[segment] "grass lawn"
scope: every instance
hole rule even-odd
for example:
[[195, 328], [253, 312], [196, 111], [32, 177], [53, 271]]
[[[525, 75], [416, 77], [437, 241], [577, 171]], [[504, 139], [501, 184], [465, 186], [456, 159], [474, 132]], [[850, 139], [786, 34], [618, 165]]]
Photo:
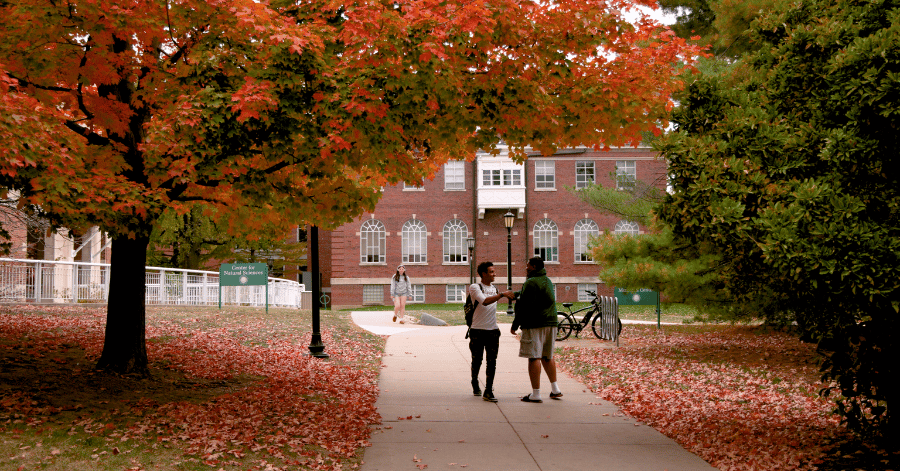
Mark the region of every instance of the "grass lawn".
[[105, 309], [44, 306], [4, 306], [0, 308], [0, 470], [178, 470], [349, 469], [357, 467], [369, 434], [369, 425], [381, 421], [374, 406], [377, 376], [385, 340], [356, 327], [345, 312], [322, 311], [323, 339], [330, 360], [309, 358], [310, 312], [297, 310], [242, 308], [147, 308], [147, 346], [152, 378], [113, 375], [92, 370], [102, 346]]
[[[446, 322], [450, 325], [464, 325], [465, 321], [462, 309], [463, 303], [457, 304], [406, 304], [406, 314], [418, 318], [423, 313], [427, 313]], [[660, 322], [673, 323], [688, 323], [693, 321], [696, 311], [689, 306], [681, 304], [666, 304], [661, 307]], [[657, 322], [656, 306], [620, 306], [619, 311], [620, 319]], [[342, 309], [346, 311], [392, 311], [394, 306], [362, 306]], [[505, 313], [507, 308], [506, 304], [501, 302], [498, 306], [498, 322], [511, 322], [512, 316], [507, 317]], [[588, 306], [591, 303], [581, 302], [574, 304], [571, 308], [573, 312]], [[558, 311], [567, 312], [560, 302], [557, 306]], [[578, 314], [579, 321], [587, 311]]]

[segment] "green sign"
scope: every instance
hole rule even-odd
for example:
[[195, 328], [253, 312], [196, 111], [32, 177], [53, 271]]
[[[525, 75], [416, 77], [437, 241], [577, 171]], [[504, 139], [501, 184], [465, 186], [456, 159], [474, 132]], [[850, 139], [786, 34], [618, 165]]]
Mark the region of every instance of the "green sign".
[[619, 288], [617, 287], [613, 289], [615, 297], [619, 306], [626, 305], [655, 305], [657, 316], [657, 328], [661, 329], [661, 311], [658, 292], [648, 289], [630, 290], [626, 288]]
[[220, 266], [219, 283], [219, 309], [221, 309], [222, 303], [222, 286], [265, 286], [266, 312], [268, 312], [268, 265], [264, 263], [244, 263], [242, 264], [224, 264]]
[[268, 265], [264, 263], [246, 263], [242, 264], [223, 264], [220, 268], [220, 286], [262, 286], [268, 284]]
[[619, 305], [657, 305], [659, 301], [658, 293], [649, 289], [641, 289], [632, 291], [625, 288], [618, 288], [614, 288], [614, 294]]

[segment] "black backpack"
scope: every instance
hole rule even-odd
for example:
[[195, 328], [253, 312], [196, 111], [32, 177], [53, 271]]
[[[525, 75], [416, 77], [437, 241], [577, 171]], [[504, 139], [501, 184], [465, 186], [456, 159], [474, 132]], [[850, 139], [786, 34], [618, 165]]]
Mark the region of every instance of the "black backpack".
[[[474, 302], [469, 294], [467, 294], [467, 298], [463, 307], [465, 318], [466, 323], [470, 330], [473, 320], [473, 316], [476, 309], [479, 303], [478, 302]], [[483, 288], [480, 283], [478, 285], [483, 294], [484, 292]], [[469, 338], [469, 331], [467, 331], [465, 338]]]

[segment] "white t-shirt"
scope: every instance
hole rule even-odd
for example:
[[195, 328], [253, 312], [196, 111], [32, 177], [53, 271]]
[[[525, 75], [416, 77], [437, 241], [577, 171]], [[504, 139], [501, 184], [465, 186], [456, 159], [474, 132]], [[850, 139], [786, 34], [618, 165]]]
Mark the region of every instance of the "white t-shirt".
[[469, 294], [474, 302], [477, 301], [478, 305], [473, 315], [473, 319], [471, 329], [490, 330], [499, 330], [496, 317], [497, 302], [484, 306], [484, 298], [498, 294], [497, 287], [492, 285], [488, 286], [484, 285], [479, 282], [469, 286]]

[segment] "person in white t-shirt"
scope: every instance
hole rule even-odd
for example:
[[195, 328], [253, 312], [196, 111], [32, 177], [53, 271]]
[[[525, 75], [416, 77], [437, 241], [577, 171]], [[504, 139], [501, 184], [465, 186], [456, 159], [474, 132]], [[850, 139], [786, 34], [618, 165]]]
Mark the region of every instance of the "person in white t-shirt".
[[512, 292], [499, 293], [496, 287], [491, 284], [495, 278], [495, 270], [492, 262], [482, 262], [476, 269], [482, 281], [469, 285], [468, 294], [477, 305], [473, 315], [470, 331], [470, 340], [469, 347], [472, 359], [471, 364], [472, 387], [474, 396], [482, 395], [478, 378], [483, 358], [486, 352], [486, 375], [485, 388], [482, 396], [485, 401], [498, 402], [493, 393], [493, 385], [496, 368], [496, 361], [498, 353], [500, 332], [496, 316], [496, 301], [503, 297], [512, 297]]

